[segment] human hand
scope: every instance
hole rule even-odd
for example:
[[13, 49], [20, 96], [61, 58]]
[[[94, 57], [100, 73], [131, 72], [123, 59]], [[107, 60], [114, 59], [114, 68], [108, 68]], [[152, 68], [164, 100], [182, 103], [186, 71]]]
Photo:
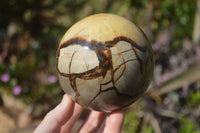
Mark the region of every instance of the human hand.
[[[83, 110], [83, 108], [79, 105], [73, 102], [71, 98], [66, 94], [65, 94], [60, 104], [58, 105], [52, 110], [48, 113], [40, 124], [35, 130], [34, 133], [70, 133], [75, 123], [81, 114]], [[121, 131], [124, 120], [124, 112], [120, 111], [113, 112], [110, 114], [102, 113], [104, 112], [91, 111], [88, 117], [81, 127], [80, 128], [78, 132], [81, 133], [120, 133]]]

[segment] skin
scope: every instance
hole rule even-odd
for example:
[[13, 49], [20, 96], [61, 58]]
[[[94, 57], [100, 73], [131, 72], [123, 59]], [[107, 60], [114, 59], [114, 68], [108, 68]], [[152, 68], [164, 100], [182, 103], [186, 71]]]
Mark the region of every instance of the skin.
[[[60, 104], [58, 105], [52, 110], [48, 113], [38, 127], [35, 129], [34, 133], [70, 133], [75, 123], [81, 114], [83, 110], [83, 108], [79, 105], [73, 102], [69, 96], [65, 94]], [[124, 120], [124, 112], [122, 111], [116, 111], [109, 114], [103, 113], [104, 112], [91, 111], [87, 118], [78, 131], [78, 133], [120, 133], [122, 129], [122, 127]]]

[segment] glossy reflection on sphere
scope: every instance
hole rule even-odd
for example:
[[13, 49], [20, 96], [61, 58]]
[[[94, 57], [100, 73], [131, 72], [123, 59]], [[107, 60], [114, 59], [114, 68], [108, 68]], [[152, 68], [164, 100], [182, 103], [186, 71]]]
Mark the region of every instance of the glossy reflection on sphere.
[[73, 100], [84, 107], [99, 111], [110, 112], [128, 106], [139, 98], [146, 90], [151, 80], [153, 71], [153, 58], [151, 45], [142, 31], [134, 24], [125, 18], [111, 14], [97, 14], [85, 18], [73, 25], [65, 34], [60, 43], [57, 54], [57, 69], [59, 81], [62, 88], [65, 92], [71, 96]]

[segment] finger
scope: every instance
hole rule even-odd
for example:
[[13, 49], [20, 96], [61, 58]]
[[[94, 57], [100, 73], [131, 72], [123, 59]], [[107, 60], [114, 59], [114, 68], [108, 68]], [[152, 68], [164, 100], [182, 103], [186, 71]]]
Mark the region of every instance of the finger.
[[83, 107], [76, 103], [75, 105], [73, 114], [69, 120], [63, 125], [61, 129], [61, 133], [70, 133], [75, 123], [80, 116], [83, 110]]
[[96, 132], [101, 125], [105, 117], [105, 113], [96, 111], [91, 111], [87, 119], [84, 124], [83, 124], [79, 130], [79, 133], [92, 133]]
[[116, 112], [111, 113], [107, 119], [105, 125], [104, 132], [102, 133], [120, 133], [122, 129], [122, 127], [124, 120], [124, 112], [120, 111], [116, 111]]
[[71, 116], [73, 112], [74, 108], [74, 103], [68, 95], [64, 95], [62, 100], [60, 104], [46, 115], [44, 119], [41, 123], [36, 129], [34, 132], [35, 133], [56, 133], [60, 132], [61, 127]]
[[98, 133], [103, 133], [105, 126], [105, 122], [106, 124], [107, 117], [106, 117], [99, 128], [97, 132]]

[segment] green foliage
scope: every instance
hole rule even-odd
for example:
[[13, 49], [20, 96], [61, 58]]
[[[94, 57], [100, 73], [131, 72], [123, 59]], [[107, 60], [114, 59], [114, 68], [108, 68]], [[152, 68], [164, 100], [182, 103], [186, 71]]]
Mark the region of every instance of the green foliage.
[[149, 125], [143, 129], [142, 132], [143, 133], [154, 133], [153, 128]]
[[136, 112], [130, 112], [128, 111], [125, 116], [125, 120], [124, 124], [123, 129], [126, 133], [132, 133], [137, 130], [137, 129], [139, 122], [139, 121], [135, 113]]
[[180, 119], [180, 122], [181, 126], [179, 132], [182, 133], [199, 133], [200, 132], [199, 128], [198, 130], [195, 124], [194, 126], [194, 122], [187, 118], [184, 118], [184, 117]]
[[135, 111], [127, 111], [125, 117], [125, 119], [123, 127], [123, 132], [126, 133], [135, 133], [139, 132], [144, 133], [152, 133], [154, 132], [152, 126], [146, 123], [142, 123], [143, 119], [144, 118], [140, 118], [137, 116]]
[[194, 20], [195, 2], [194, 1], [170, 0], [164, 0], [164, 1], [159, 3], [155, 3], [155, 8], [156, 6], [154, 13], [155, 13], [154, 18], [155, 16], [155, 22], [156, 20], [160, 28], [161, 27], [169, 27], [171, 24], [175, 24], [175, 34], [174, 32], [175, 37], [179, 38], [187, 36], [191, 37], [192, 33]]
[[198, 92], [192, 92], [190, 96], [190, 100], [188, 102], [189, 104], [195, 106], [196, 105], [200, 105], [200, 91], [196, 91]]

